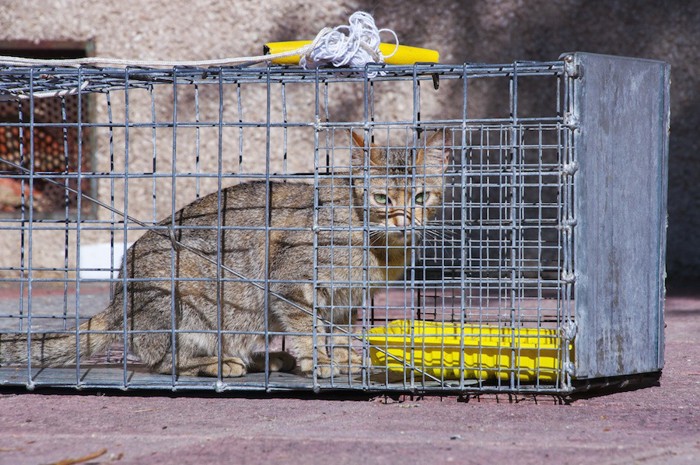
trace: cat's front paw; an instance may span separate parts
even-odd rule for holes
[[[184,370],[180,370],[180,375],[208,376],[217,377],[219,373],[219,365],[217,357],[201,357],[190,361],[191,367]],[[238,357],[224,357],[221,362],[221,376],[224,378],[244,376],[247,372],[245,361]]]
[[[359,363],[355,364],[344,365],[340,365],[340,374],[360,374],[362,371],[362,365]]]
[[[282,351],[277,351],[273,352],[270,352],[268,358],[268,365],[266,365],[266,359],[264,351],[252,354],[250,366],[251,371],[264,372],[268,366],[271,373],[272,372],[286,371],[288,372],[293,370],[296,365],[296,361],[294,357],[286,352]]]
[[[240,358],[236,357],[232,357],[226,359],[222,361],[222,377],[240,377],[245,376],[247,372],[245,364]]]
[[[363,361],[362,356],[354,351],[346,348],[336,348],[333,353],[333,360],[337,363],[342,374],[356,374],[361,373]]]
[[[287,372],[291,371],[295,368],[296,364],[295,358],[291,355],[283,351],[277,352],[271,352],[269,358],[270,370],[274,372],[281,371]]]
[[[340,374],[340,370],[336,364],[326,357],[322,358],[324,359],[319,358],[315,367],[313,358],[300,358],[299,363],[300,369],[303,374],[307,376],[312,376],[315,371],[317,377],[322,378],[330,378]]]

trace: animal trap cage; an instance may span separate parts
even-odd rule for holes
[[[552,62],[517,62],[505,65],[417,65],[409,67],[370,65],[365,69],[229,68],[118,69],[0,67],[2,180],[8,188],[0,223],[3,251],[0,257],[0,386],[190,390],[341,390],[423,392],[528,392],[567,393],[609,378],[660,372],[663,365],[663,320],[669,67],[659,62],[577,53]],[[39,208],[48,188],[59,194],[50,213]],[[47,132],[60,150],[50,155],[43,150]],[[60,110],[42,114],[48,102]]]

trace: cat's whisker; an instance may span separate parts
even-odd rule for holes
[[[436,231],[426,231],[425,233],[427,237],[428,236],[435,238],[447,240],[457,241],[462,239],[461,235],[459,234],[446,234],[442,232]]]
[[[382,236],[375,235],[375,236],[370,235],[370,246],[375,246],[381,243],[381,242],[385,242]]]

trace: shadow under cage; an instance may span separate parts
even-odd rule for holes
[[[669,67],[663,63],[576,53],[557,61],[454,65],[369,66],[365,69],[229,68],[118,69],[0,67],[0,99],[11,116],[0,123],[2,177],[18,185],[15,205],[2,204],[0,272],[0,385],[183,390],[339,390],[421,392],[526,392],[567,393],[615,378],[659,373],[663,365],[663,292]],[[42,163],[49,156],[37,135],[50,130],[61,136],[62,160],[87,160],[91,163]],[[50,215],[44,214],[40,187],[54,187],[64,194]],[[48,102],[63,109],[69,101],[86,110],[41,115]]]

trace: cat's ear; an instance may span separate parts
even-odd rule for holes
[[[445,139],[443,131],[437,131],[427,138],[424,146],[417,152],[416,159],[416,164],[419,168],[425,166],[428,170],[443,172],[447,169],[452,151],[451,149],[445,145]]]
[[[365,141],[362,135],[351,130],[350,132],[352,140],[352,166],[363,166],[365,162],[364,157]],[[375,144],[370,144],[369,166],[377,166],[381,165],[381,151]]]

